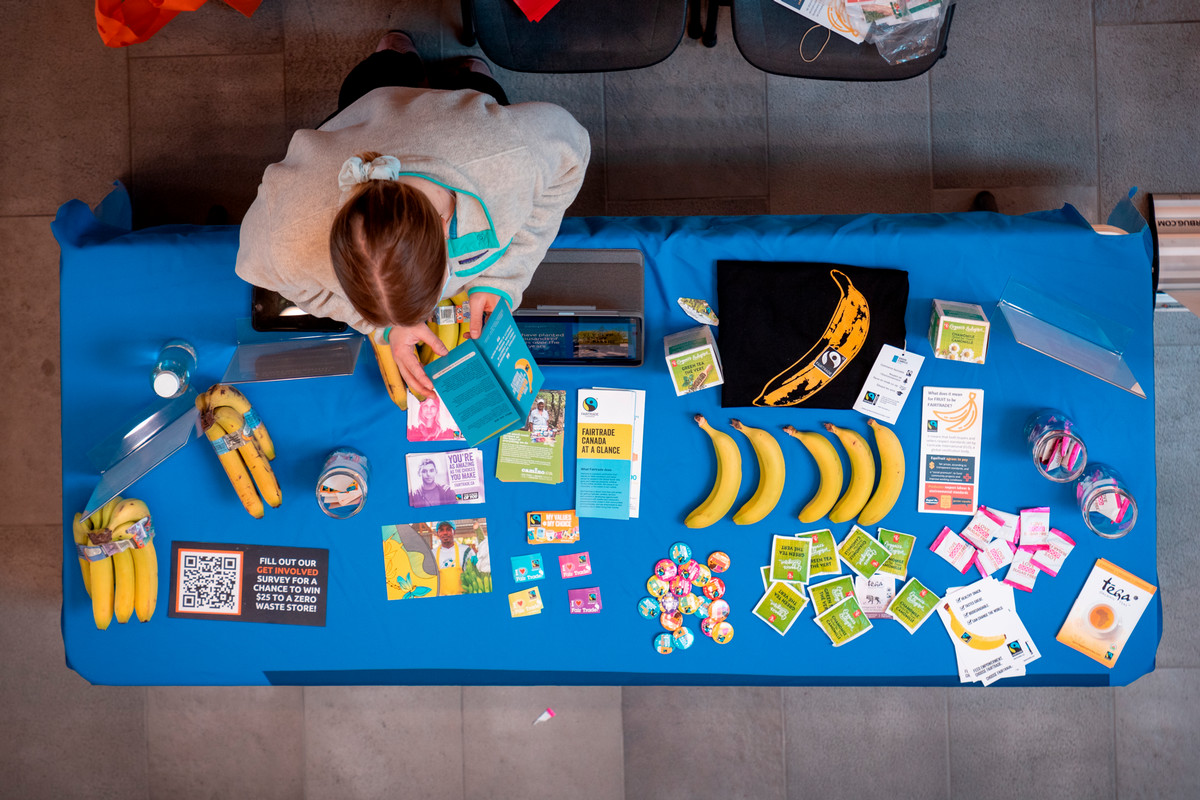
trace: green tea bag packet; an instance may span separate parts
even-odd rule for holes
[[[822,575],[837,575],[841,573],[841,567],[836,548],[836,542],[832,533],[828,528],[804,533],[796,534],[797,538],[807,539],[810,543],[810,565],[809,574],[810,578]]]
[[[770,577],[772,581],[807,583],[809,579],[811,544],[809,540],[790,536],[773,535],[772,544],[771,572]]]
[[[808,592],[814,606],[815,613],[819,615],[848,597],[854,596],[854,575],[846,575],[841,577],[808,586]]]
[[[897,577],[903,580],[907,577],[907,566],[914,548],[916,537],[911,535],[879,527],[877,540],[888,550],[890,554],[886,561],[880,566],[879,570]]]
[[[771,567],[769,566],[760,567],[761,578],[762,578],[764,593],[768,590],[772,582],[770,577]],[[799,582],[792,582],[780,581],[780,583],[785,583],[797,591],[803,593],[804,584]]]
[[[854,596],[849,596],[816,617],[815,622],[829,637],[836,648],[857,638],[872,628],[872,624]]]
[[[798,618],[809,601],[802,593],[786,583],[776,582],[770,585],[767,591],[752,610],[752,614],[765,622],[780,635],[785,635]]]
[[[888,559],[891,552],[859,526],[855,525],[839,545],[837,551],[839,556],[854,573],[868,578],[873,576]]]
[[[911,635],[936,611],[940,598],[913,577],[902,586],[888,607],[888,611]]]

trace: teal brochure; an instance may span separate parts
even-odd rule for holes
[[[543,381],[543,376],[515,323],[507,303],[501,301],[492,312],[478,340],[467,340],[427,365],[426,370],[442,402],[458,424],[470,448],[494,436],[524,424]]]

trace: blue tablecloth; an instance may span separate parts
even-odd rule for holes
[[[71,547],[65,547],[62,625],[68,664],[91,682],[110,684],[956,684],[953,644],[935,619],[910,636],[896,623],[880,620],[868,634],[836,650],[811,620],[811,610],[783,638],[749,613],[763,592],[758,567],[767,563],[771,536],[809,530],[795,518],[818,481],[810,456],[779,427],[815,428],[823,420],[867,430],[860,414],[812,410],[720,409],[718,390],[676,399],[658,351],[663,335],[694,325],[674,303],[681,296],[715,299],[714,266],[718,259],[809,260],[909,270],[908,348],[927,357],[930,300],[937,297],[982,304],[995,325],[985,367],[927,358],[917,385],[970,386],[986,390],[981,492],[983,503],[1004,509],[1049,505],[1053,523],[1080,542],[1058,577],[1040,576],[1033,594],[1018,593],[1018,609],[1044,656],[1013,684],[1125,685],[1152,669],[1161,630],[1160,592],[1112,671],[1055,641],[1054,637],[1094,561],[1101,556],[1157,584],[1151,283],[1146,236],[1097,236],[1070,206],[1017,218],[990,214],[567,219],[555,246],[577,248],[640,248],[646,255],[647,362],[642,368],[547,368],[546,386],[568,390],[599,385],[648,389],[641,518],[630,522],[584,519],[579,546],[531,548],[524,539],[524,512],[573,508],[574,457],[567,452],[562,485],[505,484],[494,480],[495,439],[483,446],[488,472],[486,505],[471,507],[488,519],[494,575],[493,594],[395,602],[386,600],[380,527],[429,517],[406,504],[404,453],[433,447],[405,442],[404,418],[387,397],[368,347],[353,376],[249,385],[245,389],[275,437],[284,505],[256,521],[244,512],[205,442],[194,440],[125,493],[149,502],[158,534],[162,578],[156,618],[96,631]],[[200,387],[218,380],[234,351],[235,320],[248,314],[249,288],[234,275],[237,227],[163,227],[131,232],[101,221],[81,202],[62,206],[53,227],[61,246],[63,511],[66,546],[73,512],[82,509],[98,478],[85,453],[126,417],[151,401],[149,370],[162,340],[184,336],[198,347]],[[172,540],[327,547],[331,572],[325,628],[176,619],[166,616],[170,546]],[[1136,330],[1126,358],[1150,398],[1140,399],[1017,345],[994,306],[1011,275],[1075,300]],[[725,521],[706,530],[687,530],[682,519],[708,492],[716,469],[708,440],[691,420],[696,411],[723,425],[731,415],[780,434],[789,469],[784,497],[768,519],[747,528]],[[1025,417],[1043,406],[1060,407],[1076,420],[1093,457],[1121,468],[1139,502],[1139,522],[1127,538],[1108,542],[1085,531],[1071,487],[1051,483],[1036,475],[1021,436]],[[636,613],[653,565],[679,539],[702,555],[720,548],[733,558],[726,577],[736,638],[723,647],[701,637],[691,649],[662,657],[651,645],[659,626]],[[927,548],[943,525],[960,530],[967,518],[915,512],[920,395],[916,392],[895,426],[908,454],[910,478],[887,524],[919,539],[909,572],[938,593],[965,580]],[[318,509],[313,495],[316,476],[328,452],[343,444],[368,454],[375,474],[365,511],[348,521],[329,520]],[[515,589],[508,558],[540,549],[548,557],[588,549],[594,562],[594,579],[560,580],[555,571],[539,584],[548,607],[540,616],[510,619],[505,596]],[[567,614],[567,587],[600,585],[604,611],[588,617]],[[753,493],[758,472],[747,441],[737,436],[746,466],[741,501]],[[850,527],[832,526],[839,539]]]

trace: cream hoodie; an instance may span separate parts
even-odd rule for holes
[[[330,230],[343,196],[336,178],[347,158],[369,151],[398,157],[404,173],[427,178],[455,192],[456,206],[448,242],[451,277],[442,294],[446,298],[463,290],[496,292],[518,308],[524,290],[557,233],[564,212],[579,191],[590,154],[589,133],[564,109],[546,102],[500,106],[491,96],[470,90],[448,91],[407,88],[381,88],[370,92],[318,129],[296,131],[283,161],[267,167],[258,194],[243,220],[235,272],[249,283],[278,292],[312,315],[338,319],[367,334],[373,329],[346,300],[333,271],[329,247]]]

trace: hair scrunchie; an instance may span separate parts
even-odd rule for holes
[[[351,190],[357,185],[373,180],[395,180],[400,176],[402,167],[399,159],[389,155],[382,155],[369,162],[365,162],[358,156],[354,156],[346,160],[339,171],[338,182],[340,189],[344,192]]]

